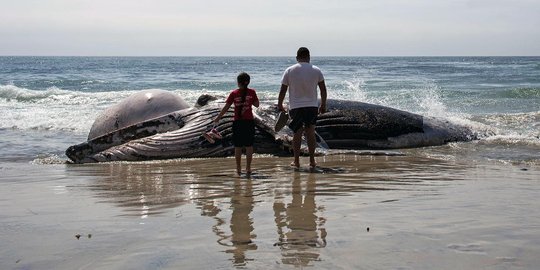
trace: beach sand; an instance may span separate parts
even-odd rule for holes
[[[422,157],[417,155],[391,156],[340,155],[316,157],[321,169],[313,173],[306,169],[294,170],[288,166],[290,158],[258,156],[254,159],[254,175],[250,178],[234,176],[234,158],[220,158],[78,165],[68,164],[2,163],[0,181],[0,269],[283,269],[310,266],[317,269],[536,269],[540,263],[540,201],[540,168],[488,162],[470,162]],[[307,167],[307,158],[301,160]]]

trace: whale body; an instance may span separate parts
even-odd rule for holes
[[[223,116],[216,128],[221,133],[223,138],[213,143],[209,142],[201,135],[213,126],[213,120],[218,114],[224,103],[217,102],[215,97],[202,95],[195,106],[189,106],[179,95],[163,90],[149,90],[136,93],[104,111],[93,124],[86,142],[71,146],[66,150],[66,154],[74,163],[85,163],[115,161],[134,161],[179,158],[197,158],[233,156],[232,132],[233,108]],[[452,123],[447,120],[428,117],[388,107],[360,102],[328,99],[327,104],[328,112],[318,115],[316,132],[330,149],[366,150],[371,149],[395,149],[442,145],[450,142],[475,140],[480,136],[470,128]],[[262,102],[260,108],[254,110],[255,124],[255,140],[254,151],[261,154],[284,155],[291,155],[292,131],[287,128],[275,133],[273,127],[278,111],[275,104]]]

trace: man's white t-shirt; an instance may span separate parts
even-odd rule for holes
[[[289,89],[289,108],[292,109],[304,107],[318,107],[318,100],[317,89],[318,83],[324,80],[323,74],[319,68],[309,63],[304,62],[300,62],[286,69],[283,75],[281,82],[283,85],[287,85]]]

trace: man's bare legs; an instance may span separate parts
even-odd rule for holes
[[[294,133],[293,140],[293,147],[294,159],[293,163],[290,164],[298,169],[300,166],[299,157],[300,153],[300,149],[302,140],[302,136],[304,132],[304,128],[300,128],[299,130]]]
[[[294,134],[293,139],[293,146],[294,160],[291,165],[299,169],[300,165],[299,158],[302,139],[302,135],[305,133],[306,138],[307,142],[310,159],[310,167],[315,167],[316,165],[315,157],[314,157],[316,146],[315,125],[311,125],[306,128],[301,128]]]
[[[306,137],[310,159],[310,167],[313,168],[316,166],[315,158],[314,155],[316,147],[316,146],[315,125],[311,125],[304,129],[306,130],[305,131]]]

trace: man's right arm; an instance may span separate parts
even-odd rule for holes
[[[283,108],[283,103],[286,93],[288,89],[288,86],[284,84],[282,84],[281,87],[278,99],[278,109],[281,111],[285,111],[284,106]]]

